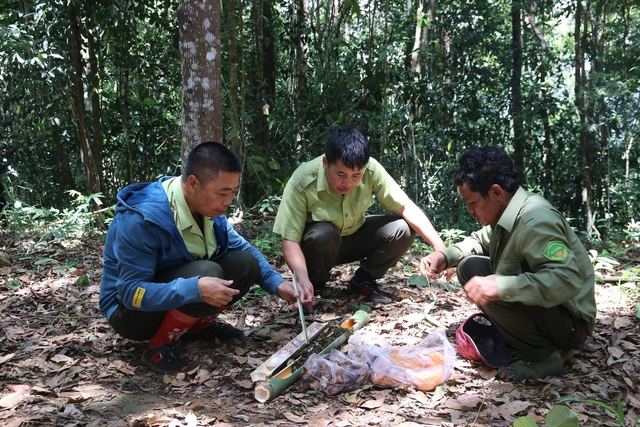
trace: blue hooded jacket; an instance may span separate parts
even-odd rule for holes
[[[188,250],[176,225],[162,182],[172,177],[165,177],[153,183],[137,183],[122,189],[117,196],[116,214],[109,228],[105,245],[99,304],[100,311],[109,319],[118,306],[117,295],[127,309],[147,311],[165,311],[191,303],[204,302],[198,287],[198,277],[179,278],[167,283],[153,282],[157,272],[173,268],[196,260]],[[261,253],[236,232],[227,221],[226,216],[222,215],[212,220],[219,250],[209,259],[215,260],[230,250],[240,250],[249,252],[258,260],[261,273],[258,285],[271,294],[277,294],[277,286],[285,280],[270,265]]]

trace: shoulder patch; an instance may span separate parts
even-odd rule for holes
[[[543,250],[543,255],[550,260],[555,261],[562,261],[567,259],[568,253],[567,249],[564,243],[560,241],[550,241],[546,246],[544,252]]]
[[[144,295],[146,291],[147,290],[141,287],[138,287],[135,293],[133,298],[132,305],[137,308],[141,308],[142,300]]]

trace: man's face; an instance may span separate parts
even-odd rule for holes
[[[217,178],[208,182],[206,185],[202,185],[200,181],[193,176],[189,176],[187,184],[191,193],[190,197],[186,199],[192,214],[198,213],[205,217],[216,217],[225,214],[228,207],[237,193],[239,187],[240,173],[230,172],[219,172]],[[190,179],[194,177],[194,182]]]
[[[363,169],[351,169],[345,166],[342,162],[342,160],[338,160],[335,164],[329,164],[325,156],[323,158],[323,166],[325,170],[328,181],[333,190],[340,194],[345,195],[358,185],[362,179]]]
[[[458,191],[467,204],[467,210],[474,218],[484,226],[496,223],[500,218],[505,209],[510,199],[501,187],[497,185],[493,185],[489,191],[487,200],[478,192],[474,192],[469,189],[466,183],[458,186]]]

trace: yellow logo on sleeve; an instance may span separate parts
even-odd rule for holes
[[[146,291],[147,290],[141,287],[138,287],[135,293],[133,298],[132,305],[137,308],[141,308],[142,300]]]

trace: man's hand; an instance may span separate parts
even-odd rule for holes
[[[474,276],[464,285],[464,289],[467,299],[478,306],[483,306],[492,301],[500,300],[498,292],[497,282],[494,277]]]
[[[442,272],[446,267],[446,259],[444,255],[440,252],[436,251],[423,258],[420,262],[420,273],[425,276],[431,279],[436,279],[440,277]]]
[[[239,294],[240,291],[229,287],[234,282],[231,280],[226,280],[214,277],[200,277],[198,281],[199,289],[205,303],[215,307],[219,307],[229,305],[235,295]]]
[[[286,281],[279,284],[277,288],[278,295],[284,300],[293,303],[289,306],[289,310],[295,308],[297,304],[297,297],[298,295],[295,291],[295,287],[292,281]],[[311,298],[313,295],[313,286],[309,284],[311,286],[311,290],[309,293],[308,289],[299,282],[298,283],[298,287],[301,295],[301,299],[302,305],[306,307],[311,306],[317,304],[317,301],[313,301]]]

